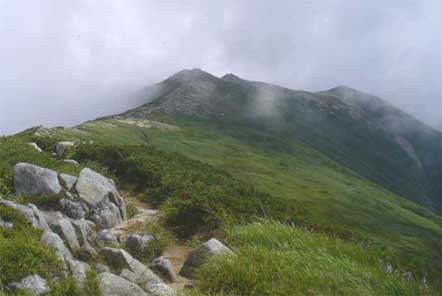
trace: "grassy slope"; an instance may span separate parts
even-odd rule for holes
[[[229,232],[229,242],[235,250],[237,257],[217,258],[213,259],[198,272],[197,288],[209,295],[219,295],[257,295],[261,296],[272,295],[427,295],[432,293],[424,288],[405,281],[397,274],[393,273],[385,274],[383,266],[379,264],[379,256],[371,250],[365,250],[353,244],[331,239],[325,236],[314,234],[307,231],[276,223],[266,222],[233,227]]]
[[[162,121],[178,125],[181,129],[171,130],[147,129],[108,120],[82,126],[89,132],[84,134],[72,133],[60,131],[58,136],[114,144],[153,144],[163,150],[176,151],[192,158],[206,162],[256,186],[257,188],[296,202],[301,221],[307,224],[352,231],[363,237],[368,237],[381,246],[391,247],[410,261],[437,269],[435,262],[440,262],[440,218],[423,208],[407,201],[358,176],[351,171],[332,161],[320,153],[299,143],[285,143],[283,139],[246,130],[228,131],[193,120],[167,118],[163,116]],[[112,127],[106,123],[111,123],[116,126]]]

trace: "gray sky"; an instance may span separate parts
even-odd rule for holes
[[[283,1],[273,0],[177,1],[122,0],[118,1],[54,0],[50,1],[0,0],[0,134],[9,134],[36,125],[71,125],[103,115],[119,112],[133,106],[134,102],[126,99],[128,93],[161,80],[184,68],[201,68],[216,75],[232,73],[247,79],[266,81],[297,89],[320,90],[345,85],[378,95],[435,127],[441,128],[442,0],[390,0],[386,1],[360,0]]]

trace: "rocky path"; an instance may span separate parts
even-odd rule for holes
[[[113,232],[117,235],[123,235],[132,229],[136,228],[145,224],[146,223],[157,223],[161,214],[161,211],[152,209],[149,205],[140,201],[130,192],[122,192],[127,204],[133,206],[138,210],[138,214],[113,228]],[[163,255],[169,259],[177,276],[177,281],[169,285],[178,291],[183,289],[187,286],[192,286],[192,281],[179,275],[179,272],[183,265],[191,249],[191,248],[186,245],[181,243],[177,243],[169,247],[165,250]]]

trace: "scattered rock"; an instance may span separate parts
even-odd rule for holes
[[[38,275],[33,275],[24,278],[18,283],[13,283],[11,286],[15,289],[23,292],[27,295],[41,295],[49,292],[50,290],[48,285],[46,281]]]
[[[126,243],[130,251],[135,254],[136,253],[141,253],[145,251],[149,246],[150,243],[154,240],[154,236],[148,235],[130,234],[127,238]]]
[[[159,296],[175,296],[176,294],[175,290],[166,284],[164,283],[147,283],[147,284],[143,286],[145,291],[146,291],[152,295]]]
[[[67,191],[71,191],[74,186],[74,185],[77,180],[78,179],[74,176],[73,176],[66,174],[61,173],[60,175],[59,173],[59,179],[60,183]]]
[[[55,171],[30,164],[26,163],[17,163],[14,168],[14,180],[16,193],[20,195],[22,194],[31,195],[55,195],[61,192],[62,188],[59,183],[58,175]]]
[[[123,278],[108,272],[104,272],[98,275],[98,279],[99,287],[101,291],[103,296],[125,296],[129,295],[134,296],[147,296],[145,292],[137,285]]]
[[[60,200],[60,205],[63,213],[67,215],[69,217],[73,219],[82,219],[86,217],[86,212],[84,208],[81,204],[82,203],[72,201],[64,198]]]
[[[213,238],[208,241],[202,244],[198,247],[190,252],[179,273],[181,275],[185,277],[191,277],[196,269],[208,261],[206,260],[211,257],[226,254],[234,254],[232,251],[216,239]]]
[[[169,282],[176,282],[177,278],[172,266],[171,261],[167,258],[163,256],[161,256],[153,260],[150,266],[153,271],[157,271],[163,278],[164,279]]]
[[[107,247],[102,249],[103,256],[110,266],[116,270],[121,272],[120,276],[122,276],[131,281],[145,288],[147,285],[158,284],[164,283],[159,276],[155,274],[146,266],[139,261],[132,257],[129,253],[122,249],[117,249]]]
[[[70,149],[76,144],[73,142],[68,141],[65,141],[57,143],[56,147],[56,151],[57,157],[61,159],[61,158],[65,157],[65,156],[69,150]]]
[[[77,260],[68,259],[67,261],[71,275],[75,281],[80,285],[78,286],[83,286],[86,280],[87,274],[87,272],[91,269],[89,265],[87,263]]]
[[[109,229],[103,229],[97,233],[96,242],[99,247],[114,247],[119,245],[119,242],[117,236]]]
[[[76,160],[70,159],[64,159],[63,162],[71,164],[78,166],[79,166],[79,164]]]
[[[36,149],[38,152],[42,152],[42,150],[35,142],[31,142],[26,144],[29,145]]]

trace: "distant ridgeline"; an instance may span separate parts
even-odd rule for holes
[[[244,127],[253,130],[265,131],[274,136],[285,138],[287,146],[278,148],[290,151],[290,141],[301,142],[323,153],[357,173],[393,192],[434,211],[441,212],[441,133],[377,97],[343,86],[320,92],[309,92],[293,90],[265,83],[243,80],[232,74],[219,78],[198,69],[181,71],[162,82],[147,88],[141,94],[147,104],[113,117],[117,118],[146,118],[151,115],[162,114],[177,116],[187,116],[216,123],[228,132],[234,134],[236,129]]]

